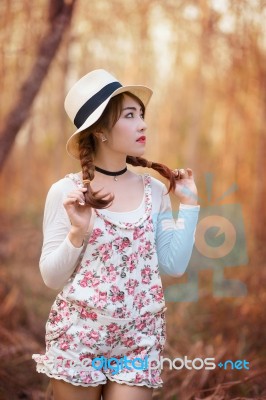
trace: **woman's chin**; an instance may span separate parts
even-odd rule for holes
[[[130,154],[129,152],[128,156],[135,157],[141,157],[143,156],[145,152],[144,149],[143,150],[139,151],[141,150],[134,151],[130,151]]]

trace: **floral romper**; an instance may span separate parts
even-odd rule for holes
[[[130,360],[138,359],[159,360],[166,339],[165,320],[165,304],[155,244],[155,233],[153,228],[152,215],[151,180],[150,175],[144,174],[144,185],[145,212],[136,223],[115,221],[95,210],[96,217],[85,253],[79,265],[53,303],[46,326],[46,355],[34,354],[33,358],[37,363],[37,371],[57,379],[61,379],[74,385],[87,386],[95,386],[106,383],[107,379],[121,383],[151,387],[161,387],[163,382],[160,376],[161,371],[157,360],[157,367],[147,368],[122,368],[115,370],[105,365],[96,369],[92,359],[99,357],[122,359],[126,356]],[[71,174],[67,176],[79,187],[84,187],[77,174]]]

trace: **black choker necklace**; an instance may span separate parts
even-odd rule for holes
[[[109,176],[113,176],[115,181],[118,181],[117,176],[124,174],[127,170],[127,166],[123,169],[119,171],[113,172],[108,171],[100,168],[96,166],[95,165],[95,170],[101,173]]]

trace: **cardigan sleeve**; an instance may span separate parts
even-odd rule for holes
[[[72,189],[72,181],[64,179],[63,180],[56,182],[50,189],[47,196],[44,210],[43,229],[43,245],[39,264],[42,277],[45,284],[52,289],[58,289],[63,287],[73,273],[77,260],[83,247],[77,248],[73,246],[68,237],[71,226],[68,216],[63,205],[64,196]]]
[[[183,275],[188,265],[192,252],[195,239],[195,233],[200,207],[199,205],[188,205],[180,204],[179,209],[178,216],[176,220],[173,217],[171,203],[169,195],[166,192],[166,188],[164,185],[164,190],[162,194],[160,209],[155,222],[156,230],[156,245],[159,264],[160,268],[168,275],[177,277]]]

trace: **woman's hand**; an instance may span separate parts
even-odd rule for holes
[[[64,201],[63,204],[65,208],[71,223],[71,229],[69,233],[69,238],[72,243],[75,247],[79,247],[82,245],[84,236],[88,230],[91,216],[91,207],[85,206],[85,199],[84,194],[87,190],[87,188],[82,188],[73,191],[69,193],[67,197]]]
[[[198,205],[197,201],[198,195],[196,184],[195,184],[192,170],[189,168],[185,169],[177,169],[173,170],[173,172],[176,176],[176,187],[174,191],[174,193],[179,199],[182,204],[193,205]]]

